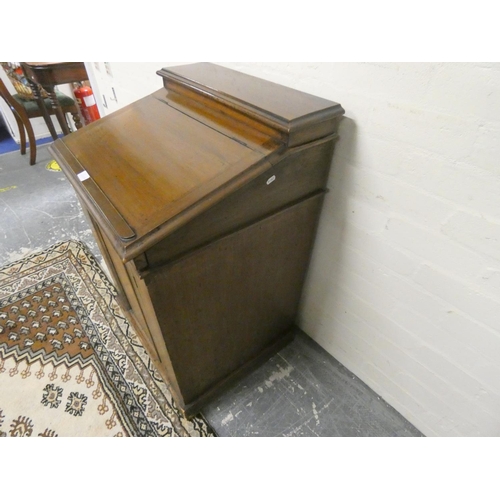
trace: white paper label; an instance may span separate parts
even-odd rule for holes
[[[94,95],[89,95],[91,96],[85,96],[83,99],[84,103],[86,107],[90,107],[96,104],[96,103]]]
[[[80,172],[77,177],[82,182],[90,178],[90,176],[87,171],[83,170],[85,171]]]

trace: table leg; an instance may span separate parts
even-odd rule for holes
[[[71,132],[68,126],[66,119],[57,99],[54,87],[49,88],[45,87],[46,90],[50,99],[51,105],[53,108],[64,135],[70,134]]]

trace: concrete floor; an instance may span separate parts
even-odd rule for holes
[[[18,151],[0,155],[0,266],[20,258],[27,253],[42,250],[57,242],[72,239],[83,241],[96,256],[99,252],[90,228],[84,216],[72,187],[61,172],[46,170],[46,166],[52,158],[46,146],[37,147],[37,164],[29,166],[29,152],[22,157]]]
[[[344,436],[421,436],[420,432],[362,382],[302,332],[298,331],[294,341],[237,385],[204,409],[203,413],[219,436],[321,436],[325,437]],[[62,172],[46,170],[46,165],[51,159],[46,146],[38,147],[37,164],[30,167],[28,155],[23,157],[17,152],[0,155],[0,266],[18,259],[27,253],[44,249],[60,240],[77,239],[84,242],[95,256],[102,262],[98,248],[71,186]]]

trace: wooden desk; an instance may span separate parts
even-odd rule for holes
[[[83,62],[22,62],[20,63],[29,82],[40,85],[47,93],[50,99],[51,105],[55,109],[55,113],[64,135],[70,134],[70,131],[63,113],[56,96],[55,91],[55,86],[63,84],[88,80],[87,72]],[[31,85],[34,94],[48,128],[54,140],[58,138],[54,127],[41,96],[36,85]]]
[[[344,111],[339,104],[214,65],[203,63],[159,70],[164,88],[57,141],[49,148],[72,184],[92,224],[94,232],[118,290],[118,298],[172,392],[178,405],[189,417],[196,413],[205,403],[260,362],[266,360],[293,337],[294,323],[311,252],[336,138],[337,126]]]

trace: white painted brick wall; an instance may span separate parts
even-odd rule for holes
[[[326,200],[301,309],[300,327],[390,403],[428,436],[500,436],[500,64],[430,63],[224,63],[227,66],[342,103],[346,111],[334,157],[329,194]]]
[[[301,306],[300,326],[325,348],[428,436],[500,436],[500,63],[219,63],[231,68],[339,102],[346,111],[336,149],[318,236]],[[136,99],[152,91],[152,78],[141,84],[145,70],[152,72],[171,63],[147,63],[128,66],[117,62],[116,74],[141,74],[141,78],[115,83],[127,90],[127,100]]]

